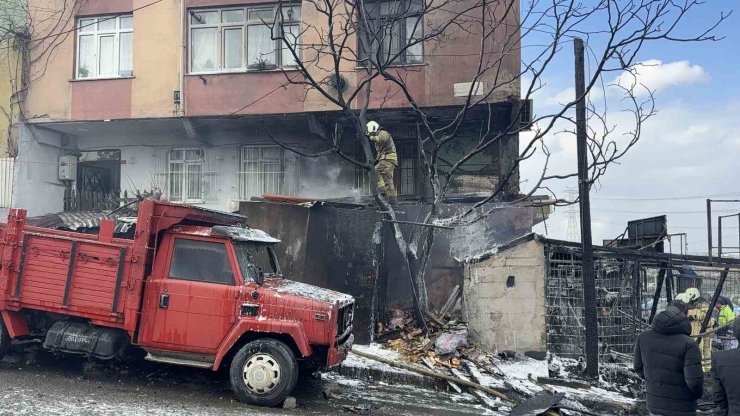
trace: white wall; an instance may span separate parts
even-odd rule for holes
[[[19,149],[15,167],[15,175],[13,189],[12,206],[16,208],[24,208],[28,210],[28,216],[42,215],[51,212],[58,212],[63,210],[64,184],[58,180],[58,156],[64,152],[61,146],[61,135],[55,132],[26,125],[22,125],[19,130]]]
[[[463,313],[468,322],[471,339],[478,345],[491,352],[510,350],[519,352],[534,351],[546,351],[545,288],[545,261],[543,245],[537,241],[528,241],[481,261],[466,263],[464,271],[463,296]],[[507,287],[508,276],[513,276],[514,283],[513,287]]]
[[[230,203],[238,199],[239,183],[236,172],[241,170],[240,163],[241,147],[245,145],[275,145],[272,139],[258,130],[247,132],[232,129],[209,134],[204,143],[187,137],[184,132],[160,126],[157,131],[131,124],[124,135],[120,127],[111,130],[115,134],[109,134],[98,124],[76,126],[77,136],[68,136],[70,143],[68,148],[62,148],[62,134],[48,129],[26,126],[21,129],[18,160],[16,166],[13,196],[13,207],[26,208],[31,216],[63,211],[64,183],[58,180],[58,155],[88,151],[121,149],[121,192],[128,191],[129,195],[158,186],[163,192],[167,192],[166,179],[161,173],[167,170],[168,152],[174,147],[198,147],[206,150],[206,170],[213,172],[208,183],[211,189],[210,197],[199,205],[216,210],[238,210],[238,204]],[[360,191],[354,189],[354,167],[337,157],[305,158],[285,149],[285,174],[286,188],[296,195],[320,198],[358,196]],[[278,138],[282,141],[306,152],[316,152],[317,142],[293,133]]]

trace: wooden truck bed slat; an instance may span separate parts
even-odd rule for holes
[[[21,307],[31,308],[58,305],[65,308],[72,307],[86,311],[91,315],[101,315],[107,317],[116,312],[125,265],[125,257],[126,249],[117,244],[109,244],[86,239],[78,240],[69,236],[60,236],[52,234],[26,233],[20,255],[23,259],[23,270],[19,269],[18,278],[20,285],[15,288]]]

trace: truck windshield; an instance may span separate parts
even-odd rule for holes
[[[260,273],[268,277],[280,277],[280,271],[277,259],[271,247],[265,244],[252,242],[238,242],[234,241],[234,246],[237,256],[240,268],[245,279],[260,283],[262,279]]]

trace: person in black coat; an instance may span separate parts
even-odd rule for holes
[[[681,303],[675,302],[655,317],[651,329],[642,332],[637,339],[634,352],[634,369],[645,382],[647,406],[652,415],[673,416],[687,416],[696,414],[697,402],[703,395],[703,375],[700,350],[694,339],[690,337],[691,331],[690,322]]]
[[[717,405],[720,411],[718,414],[735,416],[740,415],[740,349],[729,349],[731,350],[716,351],[712,357],[712,368],[711,372],[714,380],[714,401]],[[733,334],[740,339],[740,319],[736,319],[732,324]]]

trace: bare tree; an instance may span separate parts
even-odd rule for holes
[[[54,3],[29,0],[3,0],[0,9],[0,64],[7,69],[9,79],[2,81],[10,84],[9,108],[1,115],[7,118],[10,127],[6,138],[9,156],[17,155],[17,144],[11,132],[14,125],[27,121],[23,105],[27,90],[32,82],[44,76],[50,60],[54,57],[56,49],[70,36],[74,36],[74,24],[75,17],[88,0],[64,0]]]
[[[415,118],[416,144],[426,170],[425,182],[430,192],[430,207],[422,223],[456,225],[474,222],[495,212],[490,205],[508,195],[510,204],[538,205],[529,198],[538,192],[553,195],[545,204],[565,205],[575,203],[553,194],[551,183],[577,176],[575,161],[570,172],[551,172],[548,167],[550,156],[547,142],[557,133],[575,134],[574,106],[582,97],[573,96],[545,114],[534,115],[531,124],[520,124],[521,104],[545,87],[548,75],[563,65],[561,56],[569,57],[574,36],[586,39],[591,63],[584,97],[588,100],[590,167],[591,185],[606,173],[609,166],[624,157],[640,138],[643,124],[657,112],[652,92],[639,82],[636,71],[646,45],[661,42],[693,42],[716,41],[715,28],[728,17],[721,13],[710,26],[699,28],[688,20],[704,2],[700,0],[601,0],[589,3],[566,0],[518,0],[398,0],[390,3],[371,0],[304,0],[303,5],[304,20],[300,32],[280,30],[282,20],[291,18],[283,11],[271,24],[274,35],[294,59],[301,77],[286,74],[287,83],[303,85],[307,94],[322,97],[337,107],[354,130],[353,138],[343,138],[337,131],[327,138],[327,150],[303,156],[319,157],[334,153],[370,173],[372,195],[391,221],[397,220],[396,212],[377,191],[373,151],[364,131],[369,111],[382,106],[394,94],[401,94]],[[416,96],[418,92],[409,84],[405,64],[413,63],[454,41],[476,44],[469,88],[449,120],[437,122]],[[524,131],[519,156],[499,173],[499,179],[484,199],[450,218],[440,211],[455,176],[470,160],[500,142]],[[427,306],[425,272],[437,231],[434,227],[416,227],[409,237],[403,235],[398,223],[391,222],[397,246],[406,262],[415,296],[414,302],[417,319],[423,322]],[[469,127],[472,111],[487,113],[485,120],[476,122],[477,133],[464,154],[444,167],[440,156],[446,145],[461,138],[461,132]],[[540,177],[519,193],[518,166],[538,151],[545,155]],[[511,101],[513,113],[502,128],[494,119],[494,104]],[[342,151],[342,140],[360,143],[365,158],[358,160]],[[609,120],[616,112],[631,114],[627,124],[622,116],[618,126]],[[344,78],[343,74],[361,72],[356,82]],[[621,82],[607,85],[606,76],[620,77]],[[282,10],[290,10],[293,3],[282,1]],[[511,59],[520,60],[511,72]],[[307,13],[320,18],[306,19]],[[276,140],[283,147],[295,150]]]

